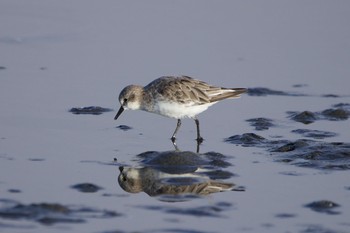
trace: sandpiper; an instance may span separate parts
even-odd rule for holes
[[[199,80],[186,76],[174,77],[176,76],[163,76],[153,81],[144,87],[137,85],[130,85],[125,87],[121,92],[119,96],[119,101],[121,106],[114,119],[118,119],[122,112],[129,109],[134,110],[138,110],[138,109],[168,117],[177,119],[177,125],[171,139],[175,143],[177,133],[181,125],[181,119],[186,118],[191,118],[195,120],[197,131],[197,140],[200,144],[203,140],[200,134],[199,121],[197,117],[198,114],[204,111],[210,106],[221,100],[229,98],[236,98],[240,97],[240,94],[244,93],[248,90],[244,88],[228,88],[213,86]]]

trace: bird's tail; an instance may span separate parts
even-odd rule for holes
[[[230,90],[232,90],[234,95],[236,96],[247,92],[247,88],[230,88]]]
[[[210,100],[212,102],[214,102],[229,98],[239,98],[241,94],[242,94],[248,91],[247,90],[246,88],[220,88],[222,89],[213,95],[209,97],[211,97]]]

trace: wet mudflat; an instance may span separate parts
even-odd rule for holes
[[[349,212],[348,199],[349,194],[350,144],[345,140],[339,140],[348,136],[347,131],[339,130],[337,124],[347,127],[344,117],[320,118],[320,123],[328,123],[336,127],[326,127],[322,124],[312,127],[318,121],[305,124],[289,116],[290,106],[280,106],[281,117],[267,118],[259,111],[254,112],[254,118],[240,120],[242,134],[230,134],[230,129],[222,130],[225,137],[220,138],[220,132],[230,120],[230,116],[223,115],[226,121],[212,128],[210,118],[205,118],[204,131],[207,139],[200,145],[194,140],[195,128],[190,120],[174,146],[166,136],[171,130],[156,130],[146,125],[129,122],[131,126],[105,123],[112,119],[114,113],[107,112],[98,115],[93,112],[76,115],[68,109],[60,114],[65,121],[63,133],[57,128],[49,134],[46,129],[38,128],[39,132],[51,135],[52,141],[48,140],[49,145],[29,148],[30,152],[17,156],[10,150],[1,154],[2,188],[0,215],[2,232],[24,232],[73,230],[99,232],[230,232],[232,226],[238,231],[280,231],[287,227],[298,232],[345,232],[350,227],[347,218]],[[254,102],[266,97],[245,95],[239,101]],[[99,126],[89,127],[78,122],[83,121],[93,124],[100,119],[104,120]],[[300,97],[284,94],[289,102],[299,101]],[[347,104],[342,104],[341,114],[349,111]],[[70,130],[68,122],[73,121],[79,125]],[[279,97],[272,96],[268,102],[279,102]],[[134,218],[147,219],[134,225]],[[9,139],[3,136],[2,143],[6,145]],[[174,122],[165,120],[168,125],[170,129]],[[102,148],[93,142],[98,142],[107,146]],[[219,230],[211,224],[222,224]],[[153,122],[151,114],[145,121]],[[85,139],[94,145],[84,145]],[[347,97],[335,101],[349,101]],[[132,116],[138,112],[125,112]],[[226,108],[223,104],[220,111],[224,112]],[[68,138],[72,131],[76,136]],[[156,148],[157,142],[163,143]],[[305,102],[310,97],[304,96]],[[151,226],[147,221],[154,221]],[[326,97],[317,97],[321,100]]]
[[[309,233],[324,232],[341,233],[350,231],[350,129],[349,125],[350,103],[348,63],[350,51],[348,26],[349,6],[331,5],[319,2],[317,9],[307,3],[280,3],[265,1],[264,5],[228,1],[222,5],[207,2],[201,6],[187,2],[138,3],[56,2],[34,1],[30,4],[3,0],[0,17],[1,35],[0,82],[0,232],[92,232],[97,233],[128,232],[181,232],[185,233],[210,232],[294,232]],[[169,140],[177,121],[139,111],[127,111],[116,121],[112,120],[118,107],[117,97],[121,89],[128,84],[146,84],[157,77],[169,74],[189,75],[216,85],[231,87],[246,87],[250,90],[239,99],[224,101],[213,106],[199,117],[204,142],[197,146],[194,120],[184,120],[175,145]]]

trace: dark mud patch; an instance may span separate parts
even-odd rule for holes
[[[341,108],[345,109],[350,110],[350,103],[337,103],[339,104],[334,104],[333,107],[336,108]]]
[[[293,218],[297,216],[296,214],[286,213],[279,213],[281,214],[276,214],[275,217],[278,218],[286,219],[289,218]]]
[[[263,87],[258,87],[254,88],[248,88],[248,95],[253,96],[266,96],[270,95],[287,96],[306,96],[305,94],[299,93],[286,92],[284,91],[275,90]]]
[[[164,228],[162,229],[143,230],[142,229],[142,233],[215,233],[213,232],[205,231],[201,230],[197,230],[181,228]],[[131,232],[127,231],[129,232],[118,230],[113,230],[109,231],[105,231],[100,233],[137,233],[133,231]],[[169,222],[174,222],[178,223],[179,221],[176,219],[170,219]],[[165,221],[167,220],[166,218]]]
[[[64,205],[55,203],[41,203],[23,204],[12,200],[0,199],[0,218],[6,219],[17,220],[27,220],[34,221],[40,223],[44,225],[51,225],[59,223],[83,223],[87,221],[87,219],[94,218],[109,218],[121,216],[122,215],[114,211],[102,210],[95,209],[86,207],[81,207]]]
[[[28,160],[32,162],[42,162],[46,160],[42,158],[41,158],[29,158]]]
[[[307,137],[317,139],[322,139],[330,137],[334,137],[338,135],[337,134],[333,132],[323,131],[316,130],[302,129],[295,129],[297,130],[293,130],[290,132],[302,135],[303,137]]]
[[[279,174],[290,176],[302,176],[306,174],[296,172],[294,171],[282,171],[284,172],[279,172]]]
[[[182,173],[194,172],[198,170],[198,168],[204,168],[212,174],[219,171],[223,171],[220,169],[226,168],[233,165],[225,160],[229,158],[221,153],[215,152],[210,152],[199,154],[189,151],[166,151],[162,152],[154,151],[147,151],[136,156],[141,158],[140,164],[146,166],[150,166],[169,173],[181,174]],[[231,172],[229,177],[235,176]],[[218,178],[210,176],[213,179]]]
[[[296,88],[301,88],[309,86],[307,85],[309,84],[305,84],[299,83],[301,84],[295,84],[291,87]]]
[[[334,211],[335,208],[340,207],[340,205],[331,201],[327,200],[320,200],[322,201],[317,201],[304,205],[304,207],[309,208],[314,211],[317,212],[324,213],[332,215],[340,214],[340,212],[336,211]]]
[[[309,111],[297,112],[290,111],[286,113],[288,113],[290,118],[291,119],[295,121],[300,122],[304,124],[308,124],[312,123],[318,119],[318,114],[316,114],[312,112]]]
[[[88,193],[93,193],[97,192],[102,189],[104,189],[94,184],[90,183],[78,183],[80,184],[73,185],[70,187],[79,191],[79,192]]]
[[[74,114],[84,114],[99,115],[103,113],[108,112],[114,111],[113,109],[105,108],[98,106],[91,106],[87,107],[73,107],[68,111]]]
[[[341,96],[334,94],[325,94],[321,95],[321,97],[330,98],[337,98],[341,97]]]
[[[272,154],[276,156],[276,160],[281,162],[290,163],[299,166],[304,167],[308,167],[321,169],[340,170],[350,170],[350,143],[332,142],[322,142],[318,141],[308,140],[301,139],[293,142],[290,142],[279,147],[270,150]]]
[[[187,215],[197,217],[213,217],[218,218],[225,217],[223,214],[224,212],[233,208],[233,207],[232,203],[226,202],[219,202],[212,205],[198,206],[185,208],[181,208],[174,206],[159,206],[155,205],[143,206],[139,206],[139,208],[150,210],[160,211],[165,213],[168,214]]]
[[[170,202],[188,201],[198,197],[224,191],[235,191],[235,184],[223,181],[236,175],[224,169],[232,165],[226,161],[226,156],[216,152],[211,152],[200,154],[188,151],[167,151],[163,152],[151,151],[147,151],[136,156],[138,161],[137,167],[127,166],[119,166],[120,173],[118,177],[118,184],[123,190],[129,193],[135,193],[144,192],[151,196],[156,196],[158,200]],[[238,191],[244,191],[242,187]]]
[[[304,167],[308,167],[321,169],[340,170],[350,170],[350,143],[342,143],[334,142],[334,143],[314,141],[310,140],[297,140],[297,141],[288,143],[278,148],[270,150],[277,156],[277,161],[289,163],[299,166]]]
[[[266,147],[266,146],[270,141],[261,136],[258,135],[253,133],[244,133],[246,134],[238,135],[234,135],[228,138],[224,139],[225,142],[228,142],[232,144],[240,145],[246,147]]]
[[[127,131],[132,129],[132,127],[125,125],[118,125],[120,126],[116,126],[116,128],[124,131]]]
[[[336,108],[334,109],[327,109],[321,112],[321,115],[324,116],[325,119],[334,121],[341,120],[347,120],[349,118],[350,112],[348,110],[341,108]]]
[[[304,124],[309,124],[314,122],[318,120],[341,121],[346,120],[349,118],[350,114],[350,104],[345,103],[341,103],[339,104],[333,105],[333,108],[331,108],[321,111],[317,112],[305,111],[300,112],[290,111],[286,113],[289,115],[289,118],[295,121],[300,122]]]
[[[235,135],[225,139],[226,142],[247,147],[252,147],[265,148],[269,154],[275,157],[276,161],[287,163],[303,167],[308,167],[320,169],[341,170],[350,170],[350,143],[336,142],[325,142],[306,139],[302,139],[294,141],[284,140],[270,140],[253,133],[248,133],[241,135]]]
[[[347,233],[343,231],[333,230],[320,225],[306,225],[308,226],[304,226],[306,227],[299,232],[301,233]]]
[[[173,233],[214,233],[212,232],[205,231],[199,230],[201,231],[197,230],[185,229],[180,229],[168,228],[170,229],[166,229],[154,230],[150,231],[150,233],[168,233],[166,232]]]
[[[300,97],[309,97],[316,96],[326,98],[334,98],[349,97],[349,95],[339,95],[330,93],[326,94],[318,95],[314,95],[306,94],[298,92],[292,92],[277,90],[272,89],[264,87],[256,87],[252,88],[248,88],[247,94],[251,96],[260,96],[258,97],[265,96],[281,96]],[[291,86],[294,88],[298,88],[305,87],[308,85],[304,84],[298,84]]]
[[[251,126],[255,127],[255,130],[260,131],[264,130],[268,130],[270,127],[274,127],[276,125],[273,122],[273,120],[266,118],[252,118],[252,119],[245,120],[250,123]]]
[[[8,192],[10,193],[19,194],[17,193],[21,193],[23,192],[19,189],[8,189]]]

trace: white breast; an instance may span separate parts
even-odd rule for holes
[[[193,106],[182,104],[166,102],[158,102],[154,107],[154,113],[173,118],[179,119],[188,117],[189,118],[193,118],[200,113],[206,110],[207,108],[215,103],[211,103],[199,105],[193,105]]]

